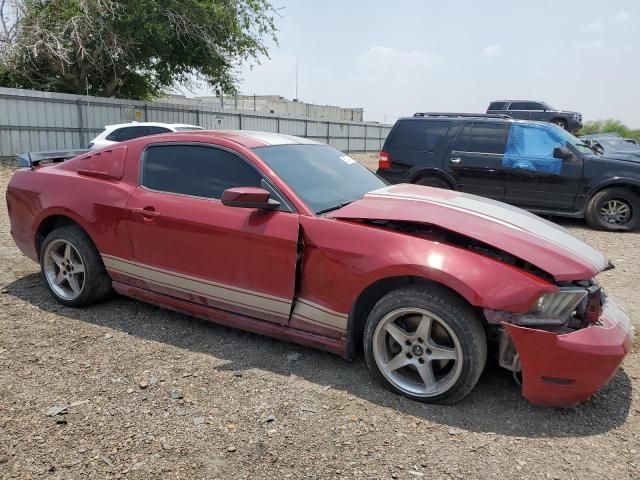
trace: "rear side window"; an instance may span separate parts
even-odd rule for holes
[[[489,106],[488,110],[504,110],[507,103],[508,102],[492,102]]]
[[[171,130],[168,129],[163,127],[155,126],[148,126],[147,128],[148,130],[146,134],[147,135],[152,135],[170,132]]]
[[[235,187],[260,187],[262,178],[255,168],[236,155],[221,149],[211,147],[192,145],[159,145],[147,148],[143,160],[142,185],[153,190],[216,199],[220,199],[224,190]]]
[[[445,121],[406,120],[399,123],[391,140],[391,147],[402,150],[434,152],[442,139],[446,134],[451,122]]]
[[[502,123],[475,122],[472,124],[467,124],[462,131],[457,140],[454,149],[461,152],[470,152],[496,154],[504,154],[506,142],[506,124]]]
[[[148,135],[146,127],[142,126],[135,126],[131,127],[126,127],[120,128],[115,130],[106,137],[106,140],[112,141],[121,142],[141,137]]]
[[[531,110],[531,105],[535,105],[530,102],[512,102],[509,107],[509,110]]]

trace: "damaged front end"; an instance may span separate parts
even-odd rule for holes
[[[601,287],[593,280],[560,285],[557,292],[542,295],[527,313],[519,314],[485,309],[484,314],[488,323],[497,326],[499,330],[499,365],[513,372],[516,381],[521,374],[523,395],[533,404],[560,407],[572,406],[588,399],[614,376],[631,346],[632,338],[629,317],[606,297]]]

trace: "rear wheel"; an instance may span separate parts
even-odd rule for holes
[[[57,301],[67,306],[76,307],[84,306],[101,301],[111,290],[111,281],[105,270],[102,260],[94,245],[84,231],[79,226],[69,226],[56,229],[47,235],[42,245],[40,262],[42,275],[49,290]]]
[[[474,388],[485,366],[487,349],[485,333],[480,320],[468,304],[444,288],[436,286],[420,286],[412,285],[395,290],[384,296],[373,309],[367,321],[364,337],[364,348],[367,365],[373,376],[389,390],[412,399],[427,403],[437,403],[452,404],[462,399]]]
[[[568,125],[566,121],[562,119],[554,119],[550,121],[550,122],[566,130],[568,129]]]
[[[587,223],[594,228],[603,230],[622,231],[629,231],[637,229],[640,225],[640,198],[633,192],[624,188],[609,188],[601,191],[595,194],[589,202],[585,215]]]
[[[445,181],[437,177],[426,176],[428,177],[423,177],[419,179],[416,183],[419,185],[427,186],[445,189],[451,189],[450,185]]]

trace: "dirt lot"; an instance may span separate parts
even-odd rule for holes
[[[38,274],[37,265],[19,254],[10,237],[4,194],[0,206],[0,424],[0,478],[256,479],[341,478],[498,478],[617,479],[640,478],[640,341],[615,379],[588,403],[569,410],[535,408],[523,400],[509,373],[490,364],[473,394],[455,407],[426,406],[394,396],[372,382],[362,360],[349,363],[329,354],[218,326],[121,297],[80,311],[59,306],[50,298]],[[594,232],[578,221],[562,222],[572,233],[608,253],[619,268],[600,277],[610,294],[624,304],[634,319],[640,319],[640,235]],[[3,193],[12,171],[0,168],[0,189]],[[70,405],[66,414],[47,416],[60,405]]]

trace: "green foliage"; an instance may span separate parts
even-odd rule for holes
[[[584,126],[577,134],[577,136],[600,133],[616,133],[625,138],[633,138],[640,141],[640,130],[634,130],[629,128],[620,121],[618,120],[611,119],[607,120],[604,120],[585,122]]]
[[[0,85],[51,91],[82,94],[88,92],[93,95],[137,99],[146,99],[158,96],[176,84],[188,84],[195,78],[203,79],[217,92],[236,93],[235,68],[244,62],[253,61],[267,54],[264,39],[275,40],[274,11],[268,0],[24,0],[16,36],[0,60]]]

